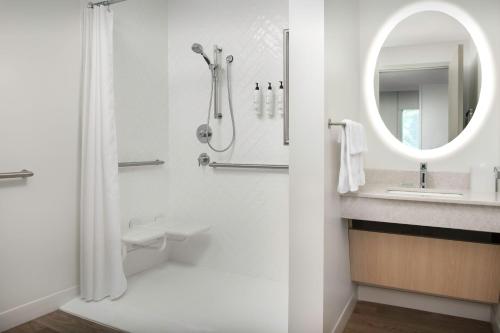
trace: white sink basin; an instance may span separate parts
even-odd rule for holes
[[[428,189],[388,189],[387,191],[389,194],[400,195],[416,196],[423,197],[435,197],[456,198],[463,198],[463,193],[453,192],[443,191]]]

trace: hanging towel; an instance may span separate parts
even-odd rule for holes
[[[345,126],[342,126],[338,140],[341,144],[341,156],[339,176],[338,192],[341,193],[354,192],[358,190],[360,185],[361,186],[365,184],[365,177],[363,161],[363,153],[367,151],[366,139],[363,126],[356,122],[349,120],[344,120]]]

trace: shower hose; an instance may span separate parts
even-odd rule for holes
[[[235,141],[236,136],[235,123],[233,108],[231,89],[230,70],[231,66],[231,62],[227,62],[227,81],[228,97],[229,107],[232,125],[232,138],[230,142],[226,147],[222,149],[218,149],[212,146],[211,141],[207,141],[208,146],[215,152],[225,152],[230,149],[233,145]],[[214,96],[214,90],[216,82],[216,78],[215,75],[212,75],[212,79],[211,88],[210,98],[208,110],[208,115],[206,124],[208,129],[209,127]]]

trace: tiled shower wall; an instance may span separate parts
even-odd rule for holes
[[[288,27],[288,4],[287,0],[259,1],[220,0],[208,2],[193,0],[173,0],[168,2],[168,33],[169,169],[169,216],[173,220],[185,223],[204,223],[211,226],[210,232],[173,247],[168,255],[171,259],[226,271],[287,282],[288,272],[288,173],[283,171],[219,170],[198,166],[197,157],[204,152],[208,153],[213,161],[240,163],[265,163],[288,164],[288,148],[283,145],[282,117],[278,114],[273,117],[256,115],[252,109],[253,89],[256,81],[264,88],[269,80],[276,89],[283,75],[282,30]],[[214,43],[223,48],[222,60],[229,54],[235,56],[232,68],[232,87],[237,136],[235,148],[226,153],[214,153],[196,139],[195,132],[197,127],[206,121],[211,79],[209,70],[201,56],[190,51],[194,42],[201,43],[211,59]],[[213,144],[220,148],[231,140],[231,124],[227,101],[226,80],[224,76],[221,96],[223,119],[211,122],[214,133]]]

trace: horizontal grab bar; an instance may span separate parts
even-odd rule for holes
[[[225,163],[221,163],[213,162],[209,164],[209,167],[216,168],[235,168],[256,169],[289,169],[289,166],[287,165],[264,164],[245,164]]]
[[[145,161],[125,162],[119,162],[118,166],[121,167],[128,167],[147,166],[161,165],[165,164],[165,162],[157,159],[158,160],[150,161]]]
[[[16,172],[0,173],[0,179],[6,179],[25,178],[34,176],[34,173],[31,171],[23,169],[22,171]]]

